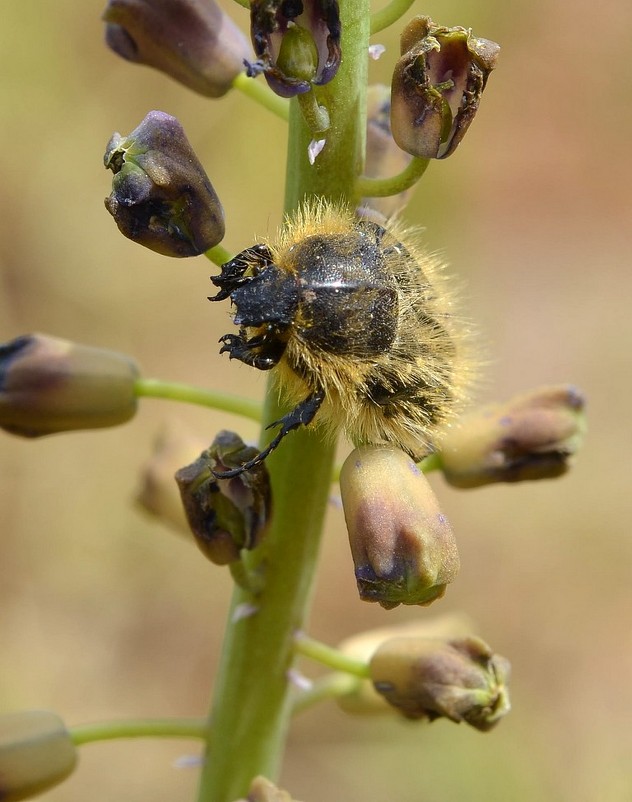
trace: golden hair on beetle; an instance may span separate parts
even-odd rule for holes
[[[379,223],[357,216],[350,208],[319,200],[305,203],[289,217],[275,239],[247,249],[222,267],[222,274],[212,280],[221,289],[214,301],[229,297],[236,308],[235,323],[240,326],[239,335],[224,335],[222,351],[252,366],[276,371],[282,397],[295,408],[279,422],[281,428],[269,447],[242,470],[260,462],[292,429],[315,422],[333,434],[343,429],[353,444],[395,444],[417,460],[434,451],[444,425],[462,408],[473,374],[468,328],[455,309],[454,296],[440,259],[422,249],[419,232],[390,219]]]

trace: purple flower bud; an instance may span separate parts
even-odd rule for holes
[[[340,480],[342,500],[360,596],[365,601],[379,602],[386,610],[402,604],[427,605],[444,594],[446,585],[454,579],[459,570],[459,558],[451,527],[443,514],[425,476],[410,458],[399,449],[387,446],[366,446],[353,451],[343,465]]]
[[[137,367],[128,357],[114,352],[76,344],[40,334],[33,334],[20,337],[0,347],[0,427],[9,432],[26,437],[36,437],[58,432],[114,426],[128,421],[136,413],[136,398],[134,388],[138,373]]]
[[[391,124],[395,140],[402,150],[422,158],[445,158],[453,152],[463,137],[476,112],[490,72],[495,67],[500,47],[495,42],[474,37],[470,29],[459,27],[449,28],[435,25],[429,17],[420,16],[413,19],[401,35],[401,57],[395,67],[392,84]]]
[[[111,49],[127,60],[156,68],[197,92],[210,97],[220,97],[230,89],[233,80],[243,69],[244,60],[250,55],[251,49],[245,36],[213,0],[109,0],[103,15],[106,25],[106,42]]]
[[[0,799],[4,802],[15,802],[37,796],[60,783],[72,773],[77,763],[77,751],[63,722],[54,712],[32,710],[0,715]]]
[[[571,459],[580,447],[585,430],[584,397],[575,387],[564,385],[541,388],[514,398],[503,404],[490,405],[465,416],[446,431],[441,443],[441,465],[448,483],[458,487],[469,488],[491,483],[553,478],[562,475],[569,469]]]
[[[490,730],[510,709],[507,687],[510,667],[506,659],[493,653],[488,645],[478,637],[467,636],[448,640],[440,639],[400,637],[386,641],[377,650],[370,661],[370,673],[375,689],[407,718],[434,720],[439,717],[445,717],[457,723],[465,722],[482,731]]]
[[[248,65],[251,76],[263,72],[268,83],[275,93],[283,97],[291,97],[309,91],[313,85],[327,84],[335,76],[341,60],[340,41],[340,20],[337,0],[251,0],[251,37],[258,61]]]
[[[139,126],[126,137],[115,132],[108,144],[104,158],[105,166],[113,171],[112,193],[105,201],[106,208],[114,218],[121,233],[142,245],[164,255],[176,257],[198,256],[220,242],[225,233],[223,209],[213,187],[187,139],[182,126],[176,118],[158,110],[148,113]]]
[[[267,468],[263,463],[230,479],[217,479],[213,474],[213,470],[220,472],[239,467],[258,453],[258,449],[246,446],[237,434],[223,430],[217,436],[209,448],[193,463],[179,470],[175,475],[189,525],[202,552],[215,564],[224,565],[238,560],[242,549],[251,550],[259,544],[266,530],[271,508],[271,493]]]

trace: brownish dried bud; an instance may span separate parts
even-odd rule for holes
[[[387,178],[398,174],[406,168],[413,157],[401,149],[395,142],[392,135],[390,123],[391,101],[391,92],[389,87],[380,84],[368,86],[367,99],[367,128],[366,157],[364,175],[370,178]],[[360,202],[381,214],[386,218],[389,218],[404,207],[412,192],[412,188],[394,196],[365,198]]]
[[[132,240],[161,254],[174,257],[187,257],[200,255],[221,241],[225,231],[223,210],[217,195],[201,164],[197,158],[178,120],[163,112],[152,110],[128,137],[115,132],[108,144],[104,158],[104,165],[113,172],[112,193],[105,201],[106,208],[114,218],[121,233]]]
[[[569,469],[571,459],[579,448],[585,431],[584,398],[580,390],[568,385],[541,388],[516,397],[503,404],[489,405],[463,417],[446,432],[441,443],[441,465],[448,483],[458,487],[469,488],[492,483],[552,478],[562,475]]]
[[[436,25],[429,17],[420,16],[413,19],[404,30],[401,37],[401,57],[395,67],[392,84],[391,126],[395,140],[402,149],[421,158],[445,158],[453,152],[465,134],[478,108],[490,72],[495,67],[500,47],[492,41],[474,37],[470,29],[459,27],[448,28]]]
[[[281,789],[271,782],[262,776],[258,776],[253,780],[246,799],[237,800],[237,802],[298,802],[288,792]]]
[[[134,416],[137,407],[135,388],[138,370],[134,362],[126,356],[115,352],[81,345],[40,334],[32,334],[19,337],[10,342],[0,346],[0,427],[13,434],[28,437],[36,437],[65,431],[108,427],[122,424]]]
[[[332,80],[338,69],[341,57],[340,44],[340,20],[337,0],[251,0],[251,37],[258,61],[248,65],[248,74],[253,75],[263,72],[267,82],[274,92],[283,97],[291,97],[309,91],[313,85],[323,85]]]
[[[510,709],[507,686],[510,668],[507,659],[493,653],[487,644],[478,637],[469,636],[450,640],[401,637],[387,641],[379,647],[370,662],[370,673],[375,689],[407,718],[433,720],[439,717],[445,717],[457,723],[464,721],[482,732],[491,729]]]
[[[226,471],[240,466],[259,453],[257,448],[246,446],[237,434],[223,430],[218,434],[210,447],[193,463],[177,471],[175,478],[178,485],[189,525],[202,552],[215,564],[224,565],[238,560],[242,549],[251,550],[259,544],[265,532],[271,513],[271,492],[266,464],[261,463],[233,478],[219,479],[214,476],[213,471]]]
[[[202,95],[216,98],[225,94],[231,87],[232,81],[244,68],[244,60],[249,57],[251,49],[245,36],[213,0],[110,0],[102,16],[106,24],[106,42],[111,49],[126,60],[156,68]]]
[[[360,596],[363,600],[377,602],[387,609],[403,604],[427,605],[444,594],[446,585],[454,579],[459,570],[459,558],[451,527],[443,514],[426,478],[414,462],[401,450],[388,446],[366,446],[354,450],[343,464],[340,480],[342,500]]]
[[[63,722],[55,713],[45,711],[22,711],[0,716],[0,799],[4,802],[16,802],[34,797],[59,784],[71,774],[77,764],[77,751]]]

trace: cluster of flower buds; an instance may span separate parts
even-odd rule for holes
[[[245,445],[237,434],[223,430],[217,436],[209,448],[193,463],[177,471],[175,478],[179,488],[187,520],[201,551],[215,564],[224,565],[237,561],[241,551],[254,549],[262,540],[269,520],[271,508],[271,492],[266,465],[262,463],[234,478],[218,479],[214,476],[213,471],[223,472],[240,466],[258,453],[258,449]]]
[[[109,141],[104,158],[104,165],[113,172],[112,193],[105,201],[106,207],[115,220],[120,231],[127,237],[161,254],[176,257],[189,257],[201,254],[221,241],[225,231],[223,210],[217,195],[177,119],[161,111],[150,111],[138,127],[127,136],[115,133]]]
[[[459,557],[451,527],[439,508],[436,498],[423,474],[414,462],[401,450],[388,446],[366,446],[354,450],[343,464],[340,480],[341,494],[360,597],[389,609],[401,604],[426,605],[443,595],[447,584],[455,578],[459,568]]]
[[[4,802],[15,802],[37,796],[60,783],[71,774],[77,764],[77,751],[63,722],[55,713],[45,711],[23,711],[0,716],[0,799]]]
[[[510,709],[507,687],[510,668],[505,658],[495,654],[483,640],[473,635],[451,639],[400,637],[387,640],[376,651],[370,661],[370,674],[374,687],[387,701],[407,718],[433,720],[439,717],[445,717],[457,723],[464,721],[482,732],[491,729]]]
[[[127,60],[152,67],[161,71],[202,95],[216,98],[225,94],[230,88],[235,77],[243,71],[244,61],[251,53],[247,38],[213,0],[109,0],[103,15],[106,26],[106,42],[113,51]]]
[[[235,801],[237,802],[298,802],[286,791],[277,787],[277,786],[262,776],[257,776],[253,781],[249,790],[247,797]]]
[[[124,423],[134,416],[137,406],[135,391],[138,369],[134,362],[126,356],[115,352],[81,345],[40,334],[32,334],[19,337],[0,346],[0,427],[9,432],[26,437],[36,437],[64,431],[109,427]]]
[[[272,91],[283,97],[292,97],[309,91],[312,87],[325,84],[332,80],[337,71],[341,60],[340,39],[341,27],[337,0],[251,0],[251,35],[257,61],[249,66],[249,74],[254,75],[262,71]]]
[[[470,29],[438,26],[428,17],[420,16],[413,19],[404,30],[401,37],[401,57],[395,67],[392,84],[391,124],[394,138],[400,148],[415,156],[423,158],[445,158],[453,152],[463,137],[476,112],[489,75],[495,66],[500,48],[495,42],[474,37]]]
[[[573,386],[563,385],[541,388],[513,398],[506,403],[487,406],[461,418],[444,436],[441,443],[441,466],[448,482],[456,487],[470,488],[496,482],[515,482],[525,480],[552,478],[562,475],[568,470],[572,458],[580,446],[585,431],[584,396]]]

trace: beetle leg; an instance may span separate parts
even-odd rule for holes
[[[283,353],[285,346],[274,339],[267,340],[266,334],[247,339],[245,335],[245,330],[241,329],[239,334],[227,334],[221,337],[219,342],[223,344],[219,354],[228,352],[230,359],[236,359],[247,365],[262,370],[270,370],[277,365]]]
[[[302,401],[280,420],[274,422],[267,427],[269,429],[275,426],[281,427],[268,446],[252,459],[237,468],[225,472],[213,471],[214,476],[221,479],[233,478],[263,462],[266,458],[280,443],[287,434],[301,426],[306,426],[313,420],[325,397],[324,389],[320,388]]]
[[[212,301],[220,301],[228,298],[235,289],[251,281],[254,276],[244,276],[245,272],[254,265],[261,269],[266,267],[272,263],[272,255],[268,246],[263,244],[257,244],[243,251],[231,260],[222,265],[220,275],[211,277],[212,284],[220,288],[218,294],[208,298]]]

